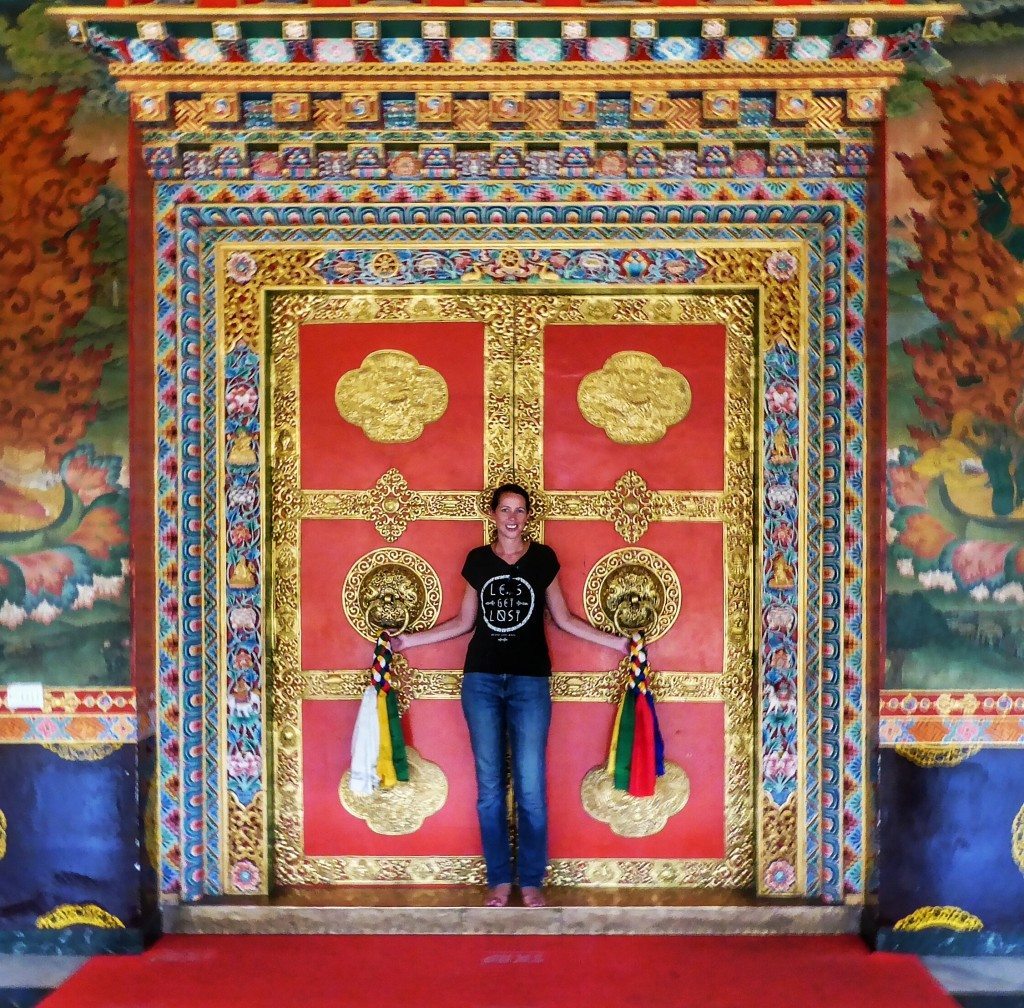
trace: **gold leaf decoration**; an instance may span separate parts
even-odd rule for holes
[[[349,813],[366,822],[367,826],[376,833],[389,836],[407,835],[416,832],[426,819],[444,806],[448,792],[447,781],[441,768],[421,757],[415,749],[407,747],[409,782],[400,782],[390,789],[381,789],[367,796],[353,794],[350,787],[350,771],[345,772],[339,786],[339,797],[342,805]]]
[[[669,818],[683,809],[690,797],[690,784],[688,776],[678,765],[666,761],[664,775],[657,778],[654,795],[649,797],[636,797],[614,787],[614,777],[609,774],[604,766],[594,768],[585,776],[581,786],[581,798],[584,809],[592,818],[608,824],[612,831],[619,836],[633,838],[652,836],[664,829]]]
[[[109,929],[125,928],[124,922],[95,904],[63,904],[37,918],[36,925],[37,929],[57,930],[76,925],[86,925]]]
[[[388,444],[414,442],[422,435],[425,425],[439,419],[447,409],[449,399],[447,384],[438,372],[418,362],[415,357],[402,351],[386,349],[369,353],[358,369],[347,372],[340,378],[336,387],[335,402],[341,417],[363,430],[371,441]]]
[[[985,928],[980,918],[960,908],[953,906],[927,906],[919,908],[893,925],[893,930],[908,931],[918,931],[930,928],[941,928],[961,932],[979,931]]]
[[[901,756],[918,766],[928,768],[957,766],[979,752],[982,748],[980,742],[963,745],[944,745],[936,743],[918,743],[916,744],[902,744],[894,746],[894,750]]]
[[[7,820],[5,815],[1,809],[0,812],[0,859],[3,859],[7,851]]]
[[[664,437],[670,427],[684,419],[690,410],[693,397],[688,381],[680,372],[664,366],[652,355],[638,351],[621,351],[610,356],[601,369],[585,376],[578,388],[577,399],[580,410],[587,422],[604,430],[610,440],[617,443],[635,445],[656,443]]]

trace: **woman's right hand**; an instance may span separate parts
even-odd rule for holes
[[[407,647],[407,635],[403,634],[399,634],[391,638],[389,643],[392,651],[395,652],[401,652]]]

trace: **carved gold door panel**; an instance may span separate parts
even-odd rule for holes
[[[487,540],[484,488],[512,477],[537,492],[533,534],[554,547],[562,563],[561,582],[571,608],[599,625],[650,623],[650,655],[668,767],[653,798],[631,798],[604,785],[592,771],[605,763],[622,674],[613,652],[551,630],[554,712],[549,753],[551,879],[556,883],[744,886],[753,873],[750,588],[753,529],[751,418],[754,303],[747,296],[693,292],[608,294],[575,290],[571,293],[398,292],[300,297],[273,328],[273,558],[276,875],[279,882],[481,882],[472,762],[458,698],[465,639],[413,650],[394,664],[409,706],[404,719],[412,753],[411,780],[386,793],[360,799],[347,787],[351,733],[372,658],[373,611],[391,606],[399,621],[422,625],[455,614],[465,590],[458,571],[467,550]]]

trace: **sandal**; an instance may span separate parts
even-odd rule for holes
[[[507,906],[509,901],[511,890],[511,885],[507,883],[494,886],[489,888],[487,898],[484,904],[485,907],[497,908]]]
[[[547,906],[547,902],[540,887],[522,887],[522,898],[524,907],[531,908],[541,908]]]

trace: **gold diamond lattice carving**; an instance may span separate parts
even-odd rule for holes
[[[425,425],[439,419],[447,409],[449,399],[447,384],[438,372],[418,362],[414,356],[402,351],[386,349],[369,354],[358,369],[347,372],[337,382],[335,400],[339,413],[347,421],[359,427],[371,441],[388,444],[412,442],[422,435]]]
[[[609,439],[616,443],[633,445],[652,444],[662,439],[669,428],[685,418],[691,408],[692,394],[688,381],[680,372],[664,366],[652,355],[638,351],[623,351],[610,356],[601,369],[585,376],[578,389],[577,400],[582,414],[589,423],[604,430]]]

